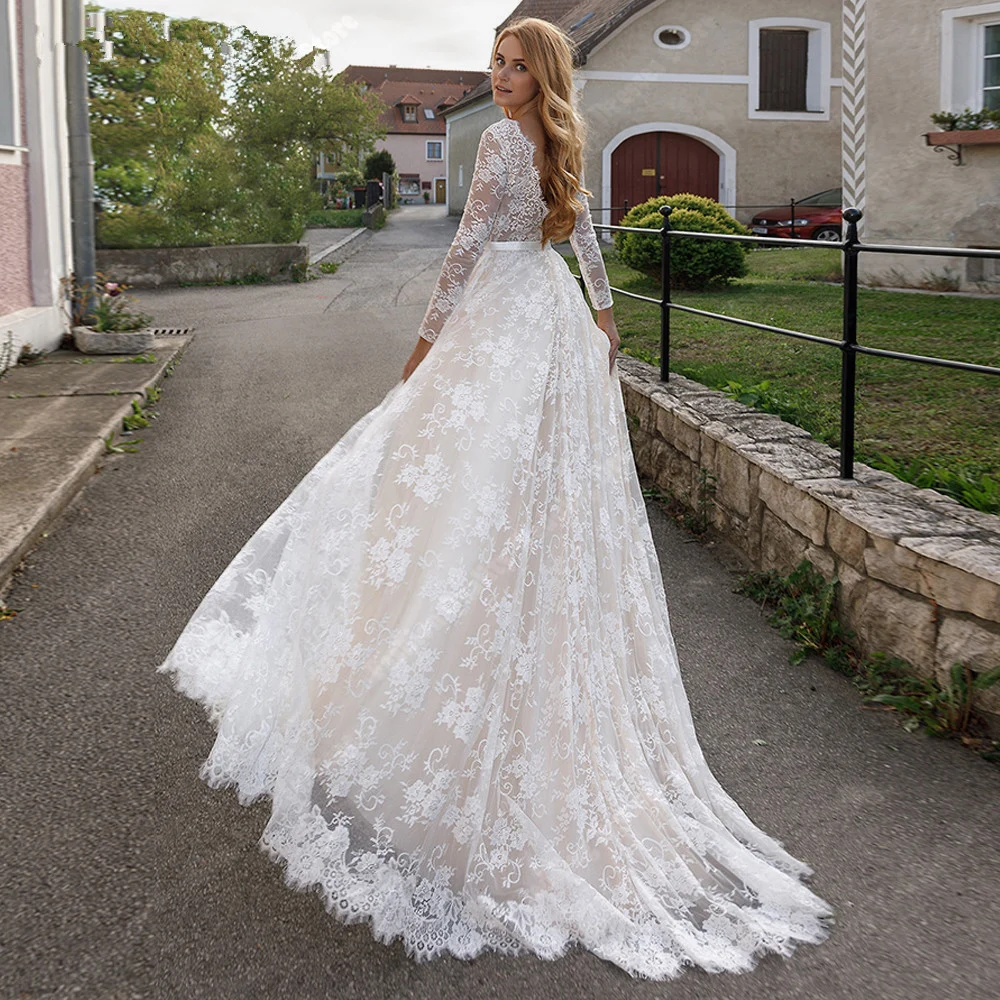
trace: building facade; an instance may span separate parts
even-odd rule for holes
[[[62,5],[52,0],[0,0],[0,229],[0,364],[10,364],[25,346],[36,352],[57,348],[69,323],[63,306],[64,285],[72,271],[72,258]]]
[[[870,242],[1000,249],[1000,128],[974,137],[960,133],[939,137],[930,116],[936,113],[1000,108],[1000,0],[958,6],[926,0],[845,0],[845,63],[852,68],[845,75],[845,90],[851,113],[845,115],[844,168],[845,204],[854,204],[865,212],[863,235]],[[868,282],[1000,291],[1000,261],[941,257],[861,255],[862,275]],[[928,146],[928,137],[943,144]]]
[[[401,202],[406,203],[428,200],[433,203],[446,203],[448,199],[446,166],[447,160],[447,139],[444,112],[486,79],[486,73],[471,71],[415,69],[392,65],[385,67],[351,65],[342,72],[344,77],[379,95],[385,107],[379,122],[388,131],[385,139],[376,143],[376,149],[384,149],[392,155],[399,178],[399,194]],[[320,163],[318,178],[333,177],[337,167],[324,159]]]
[[[508,17],[539,16],[560,24],[575,43],[578,55],[575,76],[579,109],[588,126],[584,176],[595,221],[617,223],[627,207],[657,195],[689,191],[718,199],[740,219],[748,220],[758,207],[780,205],[838,185],[841,174],[841,0],[724,0],[708,6],[698,0],[662,0],[581,4],[526,0]],[[462,211],[481,130],[503,113],[493,104],[488,80],[447,112],[451,211]]]

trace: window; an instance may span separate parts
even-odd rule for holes
[[[965,109],[1000,109],[1000,0],[950,9],[942,12],[941,33],[941,92],[940,109],[959,113]]]
[[[662,48],[673,49],[683,49],[690,43],[690,33],[682,27],[674,26],[663,26],[656,29],[653,36],[656,44]]]
[[[1000,23],[984,25],[983,48],[984,52],[983,71],[983,97],[982,106],[987,109],[994,110],[1000,110]]]
[[[432,120],[436,117],[433,109],[429,108],[424,108],[424,115],[425,119]]]
[[[750,86],[748,90],[748,117],[752,119],[768,119],[830,121],[831,65],[831,26],[829,22],[800,18],[764,18],[749,22],[749,50]]]
[[[13,5],[9,0],[0,0],[0,146],[15,147],[19,145],[19,108],[15,37],[14,27],[16,23]]]
[[[759,34],[759,80],[758,111],[777,111],[805,112],[809,110],[807,104],[808,55],[808,32],[800,29],[764,29]]]
[[[443,160],[443,145],[442,141],[426,141],[426,160]]]
[[[398,193],[402,196],[418,196],[420,193],[420,180],[419,175],[405,174],[399,176],[398,189]]]
[[[417,110],[416,105],[410,104],[403,104],[403,122],[417,122]]]
[[[842,193],[842,188],[835,188],[801,199],[796,202],[796,206],[835,207],[841,207],[843,202]]]

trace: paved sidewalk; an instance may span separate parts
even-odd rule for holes
[[[59,350],[32,365],[13,367],[0,376],[0,593],[23,557],[35,545],[47,527],[92,475],[106,453],[104,439],[123,430],[122,419],[131,411],[133,399],[144,403],[151,387],[156,386],[190,341],[191,335],[157,337],[150,362],[137,362],[126,356],[86,355],[70,350]]]

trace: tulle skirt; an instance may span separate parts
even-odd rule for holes
[[[471,957],[485,949],[555,958],[577,944],[639,976],[666,979],[691,964],[712,972],[749,970],[765,951],[788,955],[799,942],[820,942],[828,933],[832,909],[801,882],[811,870],[756,826],[713,778],[697,742],[672,640],[661,578],[631,451],[618,376],[609,370],[607,336],[596,326],[566,263],[553,248],[529,243],[488,243],[432,350],[408,380],[398,384],[323,457],[243,548],[205,597],[161,668],[208,709],[219,733],[202,774],[214,786],[233,786],[244,804],[269,795],[273,809],[260,843],[284,868],[289,884],[318,889],[328,909],[346,921],[369,920],[379,940],[401,939],[410,955]]]

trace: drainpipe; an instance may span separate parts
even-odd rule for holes
[[[89,126],[87,55],[79,43],[85,39],[85,14],[83,0],[63,0],[65,63],[70,180],[70,200],[75,281],[81,295],[79,303],[72,304],[81,313],[72,319],[76,324],[89,312],[95,279],[95,236],[93,162]]]

